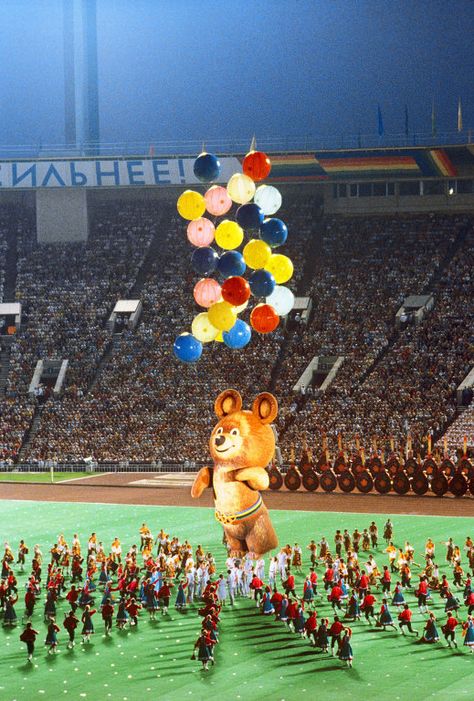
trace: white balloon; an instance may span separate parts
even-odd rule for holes
[[[261,185],[256,190],[254,198],[254,202],[262,209],[263,213],[267,216],[275,214],[281,206],[282,202],[282,195],[276,187],[269,185]]]
[[[220,331],[213,326],[209,320],[207,312],[197,314],[192,323],[192,335],[203,343],[208,343],[214,340]]]
[[[266,298],[266,302],[271,305],[279,316],[286,316],[293,308],[295,301],[294,295],[290,289],[284,286],[276,285],[271,295]]]
[[[255,183],[251,178],[244,174],[241,173],[237,173],[232,175],[227,184],[227,192],[233,202],[240,204],[244,204],[251,201],[255,193]]]

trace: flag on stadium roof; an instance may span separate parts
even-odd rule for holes
[[[460,96],[458,102],[457,123],[457,129],[459,133],[463,130],[462,111],[461,99]]]
[[[382,114],[381,109],[379,104],[378,107],[378,133],[381,137],[384,133],[384,127]]]

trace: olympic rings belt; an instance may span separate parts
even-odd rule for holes
[[[240,512],[234,513],[227,513],[216,510],[215,515],[216,520],[223,524],[231,524],[236,521],[240,521],[245,519],[257,512],[262,505],[263,501],[260,494],[257,501],[250,507]]]

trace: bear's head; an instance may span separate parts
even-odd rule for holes
[[[227,389],[218,396],[215,402],[215,412],[220,420],[213,429],[210,440],[210,451],[215,463],[231,469],[237,469],[245,467],[265,467],[273,458],[275,447],[275,438],[274,433],[270,425],[276,417],[278,412],[278,404],[276,398],[271,394],[266,392],[259,394],[253,403],[252,410],[242,410],[242,398],[237,390]]]

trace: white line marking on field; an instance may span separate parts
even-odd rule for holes
[[[67,482],[72,482],[80,480],[85,480],[95,478],[101,476],[105,476],[110,475],[116,473],[111,472],[108,472],[104,473],[97,473],[80,477],[74,478],[68,478],[60,479],[56,481],[54,481],[55,484],[59,484]]]

